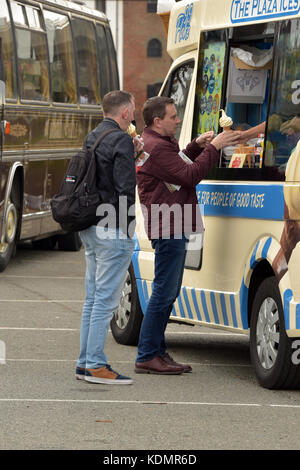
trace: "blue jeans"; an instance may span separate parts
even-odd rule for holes
[[[142,324],[139,338],[137,362],[141,362],[150,360],[159,355],[164,356],[166,352],[165,331],[173,305],[180,292],[184,268],[186,253],[186,244],[188,240],[182,235],[182,239],[157,239],[152,241],[152,246],[155,250],[155,274],[152,293]]]
[[[85,280],[86,292],[86,298],[82,313],[82,317],[80,337],[80,352],[77,364],[79,367],[90,368],[98,368],[107,364],[107,358],[104,352],[104,346],[110,322],[114,312],[117,308],[120,301],[121,293],[127,270],[129,266],[134,248],[134,240],[127,238],[121,238],[120,234],[124,237],[123,233],[116,229],[109,229],[97,226],[92,226],[79,233],[85,248],[86,266],[86,276]]]

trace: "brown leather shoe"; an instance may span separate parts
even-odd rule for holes
[[[151,360],[143,362],[136,362],[135,367],[135,372],[138,373],[161,374],[162,375],[178,375],[183,373],[184,371],[183,367],[176,365],[170,365],[165,362],[159,355]]]
[[[177,363],[167,352],[165,356],[160,356],[165,363],[169,365],[178,366],[182,367],[184,369],[184,373],[187,373],[192,371],[192,367],[188,364]]]

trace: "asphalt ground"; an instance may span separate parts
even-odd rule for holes
[[[84,275],[85,267],[83,250],[76,253],[56,251],[36,251],[29,246],[20,248],[5,272],[0,274],[0,347],[6,346],[5,363],[0,365],[0,450],[130,450],[201,450],[300,449],[300,391],[271,391],[261,388],[256,381],[250,362],[248,337],[202,327],[171,324],[167,326],[167,341],[170,353],[179,361],[191,363],[194,372],[177,376],[163,376],[134,374],[136,348],[117,344],[109,331],[106,350],[111,366],[119,372],[135,379],[131,386],[89,384],[75,379],[75,369],[79,346],[79,332],[84,293]]]

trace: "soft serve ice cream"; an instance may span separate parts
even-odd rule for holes
[[[227,116],[224,110],[222,109],[221,108],[222,115],[219,120],[219,123],[221,127],[222,127],[224,131],[229,130],[230,130],[231,126],[232,126],[233,122],[231,118],[232,117]]]

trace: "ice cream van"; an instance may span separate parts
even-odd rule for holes
[[[167,47],[173,62],[159,94],[174,98],[181,124],[177,137],[183,149],[193,138],[206,131],[221,132],[220,117],[228,118],[231,128],[246,131],[249,138],[243,146],[226,148],[221,151],[218,165],[195,187],[205,227],[204,237],[187,255],[181,292],[174,305],[170,320],[188,324],[219,328],[249,335],[251,359],[259,385],[271,389],[291,389],[300,387],[300,122],[300,0],[181,0],[173,4],[170,12],[161,12],[163,17],[167,17],[168,38]],[[144,231],[142,213],[137,205],[136,247],[126,280],[120,305],[111,323],[113,335],[117,342],[124,344],[136,344],[142,319],[151,293],[154,270],[154,253]]]

